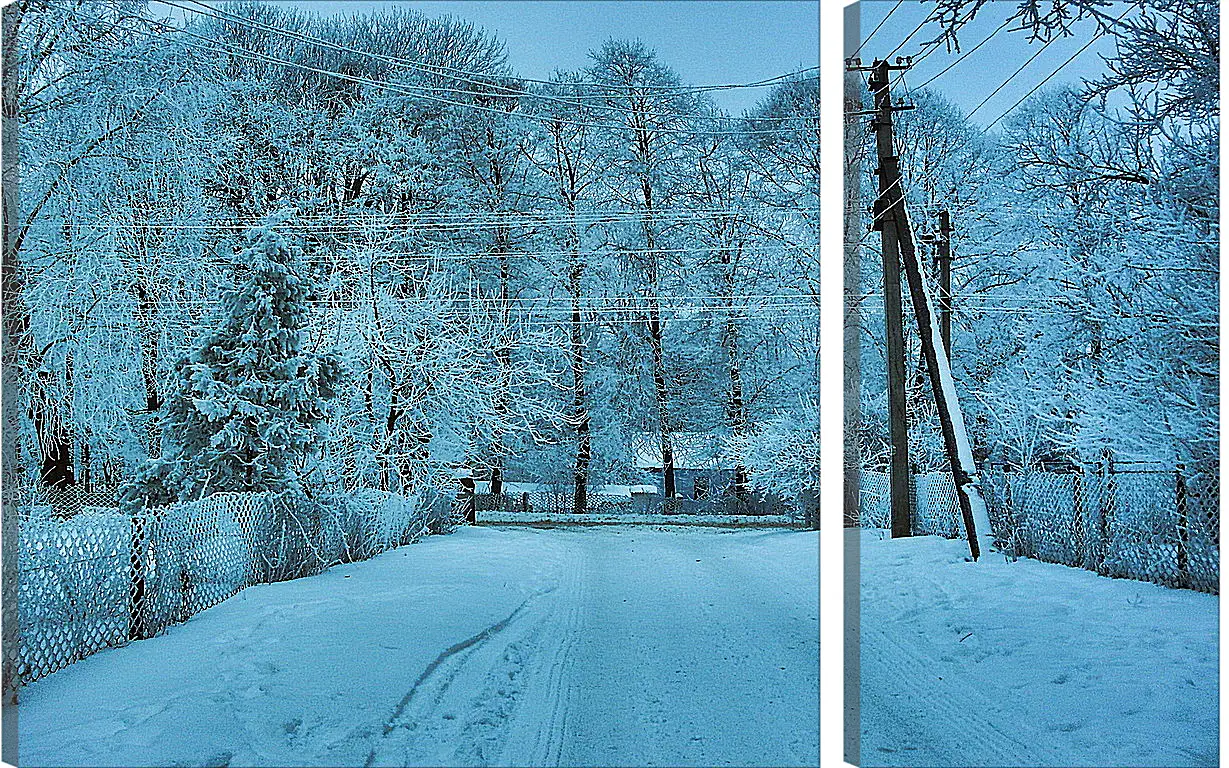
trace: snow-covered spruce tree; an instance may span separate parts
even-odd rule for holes
[[[124,492],[125,501],[139,505],[192,500],[223,491],[270,492],[299,496],[307,492],[300,469],[321,445],[329,403],[341,380],[341,365],[333,355],[305,351],[303,341],[311,291],[310,281],[303,275],[302,250],[275,229],[276,218],[247,232],[248,246],[239,252],[236,286],[224,293],[218,326],[203,334],[195,350],[176,365],[176,378],[163,415],[164,455],[143,465]]]

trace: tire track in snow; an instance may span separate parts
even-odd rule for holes
[[[576,652],[576,693],[570,710],[572,729],[561,762],[571,765],[775,765],[818,765],[818,681],[812,660],[817,649],[815,622],[793,620],[799,615],[814,615],[803,604],[817,594],[811,575],[815,555],[785,558],[790,567],[763,561],[755,533],[627,527],[584,542],[584,558],[590,568],[587,622]],[[794,535],[785,551],[807,551],[815,540]],[[797,749],[792,743],[797,732],[806,732]],[[765,587],[776,594],[765,600]]]
[[[506,631],[537,595],[530,597],[505,618],[442,652],[428,665],[385,722],[377,742],[371,749],[365,764],[368,768],[379,765],[410,765],[419,754],[427,765],[435,763],[420,753],[426,749],[450,745],[457,749],[461,747],[454,734],[450,738],[444,732],[456,730],[449,721],[456,719],[456,710],[466,711],[468,707],[449,707],[450,700],[471,690],[473,668],[478,664],[470,661],[498,634]],[[501,648],[496,648],[494,653],[499,654]]]
[[[957,766],[1039,765],[1044,763],[1023,740],[1002,731],[978,716],[987,703],[973,690],[953,685],[944,686],[934,673],[935,665],[892,638],[882,628],[868,627],[864,621],[861,630],[861,690],[862,765],[917,765],[919,753],[940,758],[943,764]],[[912,733],[900,734],[902,728]],[[881,720],[893,721],[890,726]]]
[[[864,614],[860,626],[861,701],[860,705],[861,765],[874,766],[946,765],[955,766],[1029,766],[1052,765],[1056,750],[1041,733],[1023,722],[1010,722],[1010,734],[982,713],[997,714],[998,708],[982,692],[962,683],[950,671],[946,680],[935,673],[942,668],[937,649],[934,657],[918,651],[917,647],[894,637],[909,624],[904,613],[897,621],[885,622],[882,615],[870,618]],[[931,599],[947,604],[951,599],[944,586],[927,583]]]
[[[366,766],[407,765],[490,765],[509,761],[542,765],[558,763],[566,720],[567,664],[582,606],[575,595],[579,584],[575,566],[569,562],[560,569],[561,582],[533,594],[504,619],[442,652],[423,672],[387,720],[367,758]]]
[[[588,573],[585,561],[577,559],[564,568],[563,575],[565,580],[555,599],[556,610],[554,624],[547,631],[551,633],[552,643],[542,649],[527,699],[541,703],[537,715],[520,719],[516,730],[505,746],[505,756],[528,765],[552,766],[561,764],[563,751],[571,736],[570,713],[575,694],[574,657],[573,650],[582,634],[588,596],[587,581]]]
[[[506,628],[524,609],[533,596],[525,600],[508,616],[468,639],[454,645],[439,654],[426,668],[397,706],[393,714],[384,725],[384,735],[389,734],[396,726],[397,721],[402,717],[417,692],[427,679],[431,677],[442,664],[455,655],[487,641],[490,637]]]

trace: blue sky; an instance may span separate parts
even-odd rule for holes
[[[752,82],[819,63],[819,0],[406,0],[398,3],[387,0],[284,0],[289,4],[324,14],[367,12],[396,5],[413,8],[431,16],[450,15],[463,18],[489,30],[506,43],[510,65],[523,77],[544,78],[557,69],[577,69],[588,65],[588,52],[610,37],[639,38],[656,50],[663,61],[677,71],[684,82],[691,84]],[[718,104],[735,115],[753,106],[767,91],[763,88],[720,91],[711,94]]]
[[[1093,78],[1105,70],[1101,55],[1112,55],[1114,45],[1110,36],[1103,36],[1067,66],[1059,67],[1095,35],[1095,23],[1084,20],[1073,27],[1072,35],[1054,42],[972,117],[983,126],[998,117],[1050,73],[1058,71],[1045,85],[1077,84],[1084,78]],[[1008,27],[929,86],[968,114],[1045,43],[1029,42],[1027,33],[1015,31]],[[933,5],[906,0],[864,46],[859,55],[867,65],[874,57],[887,55],[916,28]],[[1019,4],[1014,0],[987,3],[960,35],[962,52],[970,50],[1001,25]],[[862,0],[856,11],[860,17],[860,30],[846,25],[846,50],[849,54],[897,4],[896,0]],[[940,72],[962,54],[940,48],[920,62],[906,76],[906,83],[919,85]],[[918,55],[922,44],[937,37],[937,28],[932,25],[920,30],[896,55]],[[1109,12],[1116,15],[1126,9],[1125,5],[1109,7]]]

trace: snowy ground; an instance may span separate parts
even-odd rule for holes
[[[650,765],[816,765],[818,760],[818,536],[816,532],[605,526],[579,529],[466,528],[308,579],[254,587],[159,637],[97,654],[22,690],[19,719],[21,765]]]
[[[1218,597],[1131,581],[1102,578],[1091,572],[1024,559],[1008,564],[1000,555],[978,565],[966,562],[964,544],[933,537],[891,540],[879,531],[849,532],[861,538],[861,756],[865,766],[1213,766],[1218,756]]]

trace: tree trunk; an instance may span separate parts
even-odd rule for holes
[[[56,418],[52,412],[55,407],[45,396],[40,403],[32,406],[32,417],[40,447],[40,479],[44,485],[54,488],[64,488],[76,484],[74,464],[74,442],[70,429],[65,423],[65,415]],[[70,405],[72,401],[72,373],[73,359],[71,353],[66,359],[65,383],[66,399]],[[49,388],[49,375],[43,375],[44,392]]]
[[[862,425],[861,399],[862,383],[861,348],[862,336],[861,297],[863,289],[861,239],[847,236],[844,247],[843,282],[843,326],[842,330],[843,362],[843,521],[846,526],[860,526],[861,478],[861,456],[859,436]],[[864,141],[863,126],[855,120],[847,120],[844,129],[844,139],[846,147],[844,172],[845,188],[844,224],[846,233],[858,233],[863,225],[864,202],[862,194],[863,152],[859,144]],[[864,110],[863,81],[857,72],[847,72],[844,85],[844,105],[847,114]],[[847,23],[858,18],[856,12],[846,16]],[[847,14],[857,8],[846,8]]]
[[[490,492],[497,495],[503,492],[505,446],[503,444],[504,420],[509,414],[509,392],[511,372],[511,349],[508,335],[511,331],[510,306],[510,267],[508,257],[508,233],[505,226],[496,227],[496,253],[499,259],[500,276],[499,293],[499,304],[501,316],[500,335],[494,350],[497,371],[494,398],[494,409],[497,419],[490,442],[491,481]]]
[[[671,432],[669,426],[668,415],[669,395],[665,374],[662,326],[659,310],[654,299],[651,303],[649,325],[653,371],[660,438],[661,461],[663,470],[663,490],[666,499],[673,499],[675,495],[675,471]]]
[[[157,371],[159,356],[159,348],[156,323],[157,306],[142,281],[133,284],[133,291],[138,301],[137,323],[142,356],[141,366],[145,390],[145,407],[147,412],[154,413],[160,410],[163,401],[158,388]]]
[[[577,449],[574,471],[574,481],[575,485],[573,511],[578,514],[587,513],[587,491],[591,452],[590,416],[587,406],[585,375],[585,351],[580,300],[583,269],[577,248],[573,255],[573,264],[570,280],[572,299],[571,332],[573,391],[573,417],[576,431]]]
[[[663,491],[666,499],[673,499],[675,495],[675,469],[669,418],[669,393],[664,358],[664,333],[660,310],[656,244],[655,234],[651,223],[654,207],[652,188],[646,176],[641,186],[645,210],[643,229],[645,238],[648,269],[648,285],[651,294],[648,298],[651,355],[660,440],[661,459],[663,472]]]
[[[738,501],[746,501],[749,495],[749,474],[743,459],[742,450],[742,439],[746,437],[748,429],[748,419],[744,397],[740,365],[738,361],[738,340],[736,322],[732,318],[727,321],[726,338],[726,345],[729,364],[730,392],[728,407],[728,414],[731,430],[737,441],[739,448],[736,454],[732,490]]]
[[[381,490],[392,491],[393,460],[392,456],[395,451],[395,437],[402,412],[399,403],[399,398],[396,385],[390,377],[389,381],[390,395],[389,409],[385,425],[385,434],[384,447],[380,454]]]

